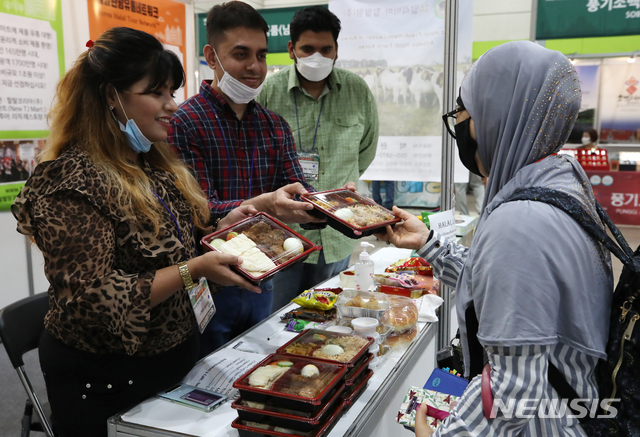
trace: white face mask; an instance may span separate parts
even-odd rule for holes
[[[316,82],[321,81],[328,77],[332,70],[333,69],[334,59],[324,57],[318,52],[316,52],[310,56],[301,58],[297,57],[294,51],[294,55],[297,61],[296,66],[299,73],[306,79],[312,82]]]
[[[591,141],[590,137],[582,137],[581,140],[583,145],[587,145],[591,143]]]
[[[218,79],[217,75],[215,76],[221,91],[235,103],[240,104],[245,104],[256,98],[260,93],[264,84],[264,80],[257,89],[252,88],[235,79],[224,70],[224,69],[214,48],[214,53],[218,62],[218,64],[224,73],[222,79]]]
[[[127,119],[126,127],[115,117],[115,113],[111,112],[113,117],[117,121],[122,132],[124,133],[130,147],[137,153],[148,153],[153,142],[147,139],[141,131],[133,119],[129,119],[126,113],[119,97],[119,93],[115,90],[119,102],[124,115]]]

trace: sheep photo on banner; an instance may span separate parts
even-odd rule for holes
[[[396,180],[395,203],[400,206],[434,207],[439,206],[442,150],[442,114],[451,108],[442,108],[444,49],[444,0],[376,0],[370,1],[336,0],[329,3],[329,9],[342,20],[342,29],[339,40],[339,56],[336,65],[359,74],[364,79],[376,99],[380,122],[380,135],[376,157],[362,177],[358,189],[366,195],[370,193],[370,184],[361,181],[381,180]],[[458,85],[471,65],[473,0],[460,0],[458,32]],[[468,183],[468,172],[456,157],[455,182]]]

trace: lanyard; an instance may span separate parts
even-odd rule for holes
[[[317,135],[317,131],[319,126],[321,114],[322,112],[326,96],[325,94],[322,99],[321,106],[318,117],[315,129],[312,146],[311,152],[314,152],[315,146]],[[299,124],[298,111],[297,99],[295,89],[293,93],[294,97],[294,102],[296,114],[296,118],[298,131],[299,142],[300,150],[303,151],[300,133],[300,128]]]
[[[152,189],[151,190],[159,200],[171,216],[176,226],[178,233],[179,239],[183,246],[184,256],[186,262],[188,259],[186,251],[179,224],[176,218],[170,209],[158,194]],[[191,216],[189,216],[190,219],[192,236],[194,243],[194,247],[197,257],[198,255],[197,247],[195,245],[195,237],[193,224]]]
[[[249,186],[247,198],[251,197],[252,188],[252,184],[254,165],[257,148],[258,144],[257,140],[258,132],[256,121],[256,116],[253,120],[254,128],[254,148],[252,156],[251,167],[251,171],[249,179]],[[224,143],[227,156],[228,164],[228,169],[230,173],[233,167],[231,162],[229,150],[224,133],[224,131],[216,112],[211,104],[208,99],[204,96],[202,96],[209,106],[214,115],[218,125]],[[229,190],[232,194],[235,199],[239,199],[239,195],[237,191],[233,193],[233,179],[232,175],[229,179],[230,181],[230,185]]]

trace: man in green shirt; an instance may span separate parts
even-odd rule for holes
[[[314,6],[296,12],[290,25],[291,40],[288,44],[289,56],[296,63],[267,77],[262,92],[256,100],[262,105],[284,117],[292,129],[298,154],[306,179],[316,190],[321,191],[343,187],[349,182],[358,180],[374,158],[378,140],[378,115],[374,97],[363,79],[354,73],[334,67],[338,49],[337,39],[341,28],[339,19],[325,7]],[[298,264],[274,276],[274,299],[272,311],[278,310],[301,292],[337,274],[348,266],[350,256],[357,242],[330,228],[319,230],[303,230],[296,225],[294,229],[316,244],[323,246],[323,251],[313,253],[304,263]]]

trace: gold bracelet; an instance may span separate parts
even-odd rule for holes
[[[177,264],[178,267],[180,275],[184,284],[184,288],[188,290],[194,287],[194,283],[191,275],[188,268],[186,260],[181,262]]]

